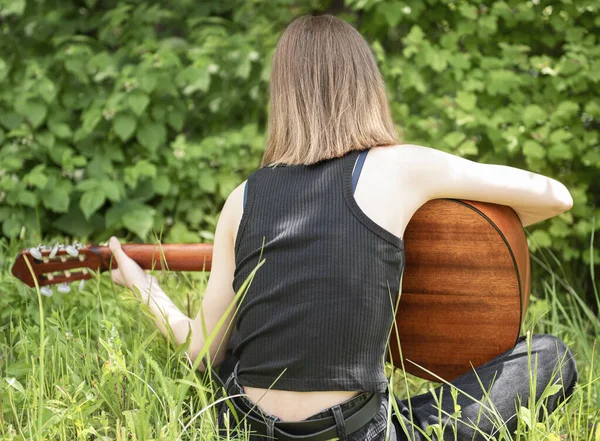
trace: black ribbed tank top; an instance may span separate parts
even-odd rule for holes
[[[247,180],[247,199],[236,239],[235,250],[236,266],[233,285],[237,292],[261,259],[265,261],[256,273],[245,295],[239,302],[236,323],[240,340],[233,353],[239,361],[238,371],[240,384],[253,387],[300,391],[337,390],[383,392],[387,386],[383,365],[404,263],[403,240],[378,225],[363,213],[352,195],[352,172],[359,152],[352,152],[341,158],[323,161],[314,165],[268,166],[255,171]]]

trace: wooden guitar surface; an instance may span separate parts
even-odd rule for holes
[[[408,372],[424,378],[437,380],[418,365],[449,381],[497,356],[513,347],[520,333],[520,326],[529,300],[530,278],[529,254],[523,227],[515,212],[510,207],[478,202],[440,199],[429,202],[419,209],[408,225],[404,235],[406,262],[401,295],[396,317],[397,332],[393,329],[390,341],[390,360],[400,368],[400,348],[404,359],[404,368]]]
[[[448,381],[488,361],[514,346],[527,305],[530,285],[528,248],[522,225],[515,212],[509,207],[486,203],[448,199],[429,201],[416,212],[406,229],[404,237],[406,264],[395,324],[390,341],[389,361],[409,372],[424,378],[436,380],[438,376]],[[62,284],[67,291],[69,282],[88,279],[93,271],[105,271],[117,267],[107,246],[34,247],[20,252],[12,269],[12,274],[33,288],[36,283],[48,290],[47,285]],[[177,271],[211,271],[212,244],[123,244],[124,251],[144,269],[165,269]],[[418,366],[432,372],[433,376]],[[401,363],[400,352],[405,359]]]

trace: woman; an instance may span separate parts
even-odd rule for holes
[[[438,198],[470,199],[512,206],[526,227],[570,209],[573,200],[564,185],[550,178],[505,166],[479,164],[423,146],[399,144],[390,115],[383,80],[368,45],[353,27],[330,15],[301,17],[292,22],[280,38],[272,63],[268,141],[261,168],[228,196],[216,229],[212,270],[203,301],[203,315],[191,320],[179,311],[150,276],[125,255],[115,237],[110,244],[120,268],[113,271],[113,281],[140,291],[155,313],[155,322],[165,336],[169,325],[178,344],[185,341],[191,331],[189,354],[195,361],[211,334],[209,357],[215,366],[224,360],[233,324],[240,333],[233,355],[239,362],[227,379],[226,390],[229,395],[244,395],[232,399],[233,408],[222,406],[220,422],[232,426],[238,418],[250,423],[254,439],[352,440],[423,439],[433,431],[439,439],[484,439],[486,434],[498,434],[498,425],[511,432],[516,427],[515,402],[527,403],[530,392],[526,341],[520,341],[512,350],[456,380],[460,418],[447,385],[440,399],[429,393],[398,403],[388,425],[389,394],[382,361],[393,316],[390,305],[398,295],[404,262],[403,233],[413,214],[427,201]],[[536,399],[553,382],[563,387],[546,402],[550,413],[561,399],[570,395],[578,375],[572,356],[562,341],[550,336],[534,336],[531,342],[532,354],[537,357]],[[249,277],[253,279],[234,316],[235,294]],[[482,405],[482,385],[489,394]],[[225,315],[225,324],[217,329],[217,322]]]

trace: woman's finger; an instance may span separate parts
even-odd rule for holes
[[[114,283],[118,285],[125,286],[126,284],[120,269],[113,269],[115,270],[111,270],[111,278]]]
[[[116,259],[120,267],[128,257],[124,252],[119,241],[116,237],[112,236],[109,242],[109,247]]]
[[[109,242],[109,247],[113,254],[117,264],[118,268],[113,271],[111,275],[112,278],[115,283],[132,288],[135,284],[140,288],[149,285],[148,276],[142,268],[124,252],[118,239],[113,236]]]

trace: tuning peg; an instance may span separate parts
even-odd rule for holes
[[[53,295],[53,292],[51,288],[47,286],[44,286],[40,288],[40,293],[45,296],[50,297]]]
[[[73,257],[77,257],[79,253],[79,252],[75,247],[70,245],[71,246],[67,246],[66,249],[67,254],[68,254]]]
[[[49,258],[53,259],[56,255],[59,248],[58,244],[55,244],[55,245],[52,249],[49,255]]]
[[[33,247],[29,249],[29,254],[30,252],[31,256],[38,260],[40,260],[42,259],[42,255],[39,249],[35,247]]]
[[[70,292],[71,290],[70,286],[66,283],[60,283],[57,288],[58,292],[65,294]]]

